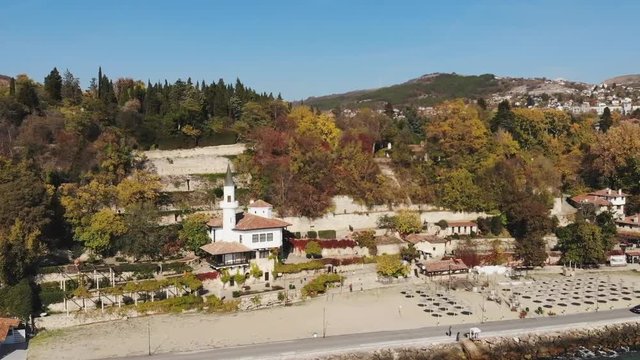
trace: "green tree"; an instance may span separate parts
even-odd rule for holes
[[[314,258],[320,258],[322,255],[322,249],[317,241],[309,241],[305,246],[305,250],[307,257]]]
[[[485,192],[478,186],[474,182],[473,175],[467,170],[463,168],[446,173],[440,181],[437,188],[438,200],[439,205],[454,211],[469,211],[488,210],[484,196]]]
[[[206,224],[208,217],[204,214],[194,214],[187,217],[182,223],[182,227],[179,232],[179,239],[183,241],[188,249],[195,252],[199,251],[200,247],[206,244],[210,241],[208,234],[208,229]]]
[[[44,87],[45,91],[51,100],[58,102],[62,100],[62,78],[59,73],[55,66],[52,71],[45,77],[44,82]]]
[[[382,255],[377,258],[377,274],[387,277],[396,277],[406,276],[409,272],[409,267],[404,264],[398,255]]]
[[[146,257],[153,259],[157,259],[161,254],[163,239],[161,239],[160,228],[158,221],[160,216],[155,204],[146,202],[144,203],[136,203],[126,208],[124,215],[124,222],[127,230],[116,242],[116,248],[126,254],[132,256],[136,259],[140,259]]]
[[[80,87],[80,83],[78,78],[74,77],[72,73],[67,69],[63,75],[61,91],[61,95],[62,99],[67,100],[73,105],[78,105],[82,100],[82,91]]]
[[[34,307],[34,294],[33,289],[28,279],[23,279],[14,286],[7,286],[3,288],[0,288],[0,316],[9,317],[17,317],[27,324]]]
[[[558,237],[558,246],[562,252],[562,263],[587,264],[598,264],[604,262],[605,258],[605,240],[600,229],[597,225],[589,223],[585,221],[579,221],[563,228],[559,228],[556,233]]]
[[[511,234],[515,239],[515,254],[517,258],[521,260],[524,266],[542,266],[547,257],[546,248],[546,243],[543,237],[549,232],[552,226],[552,222],[549,216],[549,210],[543,200],[538,196],[522,192],[518,192],[511,197],[511,201],[508,203],[506,212],[507,222],[507,228]]]
[[[31,79],[25,76],[19,76],[16,82],[17,86],[16,100],[28,108],[31,113],[36,110],[39,111],[40,109],[40,101],[36,90],[36,86]]]
[[[613,119],[609,107],[605,107],[603,113],[600,118],[599,125],[600,130],[604,133],[606,133],[613,124]]]
[[[611,211],[604,211],[597,215],[595,219],[595,223],[600,227],[601,233],[605,251],[611,251],[615,245],[616,241],[615,237],[617,234],[617,228],[614,215]]]

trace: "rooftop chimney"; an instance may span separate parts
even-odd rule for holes
[[[618,195],[622,195],[622,190],[620,189],[618,189]]]
[[[607,188],[607,194],[611,195],[609,194],[611,194],[611,189],[609,188]]]

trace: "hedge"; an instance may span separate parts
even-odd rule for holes
[[[308,242],[313,241],[318,243],[322,249],[341,249],[352,248],[358,246],[356,242],[352,240],[344,239],[346,240],[338,240],[334,239],[330,240],[303,240],[300,239],[296,240],[289,240],[293,248],[299,251],[304,251]]]
[[[307,237],[312,239],[316,239],[317,237],[317,232],[315,231],[308,231],[307,233]]]
[[[190,266],[183,262],[172,262],[170,263],[166,263],[162,264],[162,267],[163,271],[174,271],[177,273],[189,272],[193,270]]]
[[[319,230],[318,233],[318,237],[321,239],[336,239],[337,237],[337,232],[334,230]]]
[[[38,268],[37,273],[38,274],[49,274],[61,272],[61,270],[62,270],[60,266],[49,266],[45,267],[42,267]]]
[[[186,310],[197,309],[201,309],[204,303],[202,297],[197,295],[187,295],[189,296],[176,297],[153,302],[146,302],[138,305],[136,309],[140,312],[168,312],[179,313]]]
[[[155,273],[158,269],[158,265],[154,263],[123,263],[125,264],[120,264],[113,267],[114,271],[122,273],[123,272],[146,273]]]
[[[316,260],[308,262],[295,264],[286,264],[276,263],[274,271],[276,274],[280,273],[287,274],[296,273],[307,270],[316,270],[324,268],[324,264],[321,261]]]

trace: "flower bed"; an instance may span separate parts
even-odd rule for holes
[[[201,281],[210,280],[214,280],[220,277],[220,273],[216,271],[211,271],[213,272],[209,272],[197,274],[195,275],[197,279]]]

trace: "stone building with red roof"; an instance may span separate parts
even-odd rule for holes
[[[211,255],[210,263],[215,269],[234,268],[247,272],[251,262],[256,263],[267,276],[273,266],[273,261],[267,260],[273,249],[281,249],[283,242],[283,230],[291,224],[272,217],[272,206],[265,201],[259,200],[248,205],[246,212],[239,211],[240,207],[235,197],[235,184],[230,170],[228,166],[223,189],[223,200],[219,203],[222,210],[222,216],[213,218],[207,222],[211,243],[205,245],[200,248]]]

